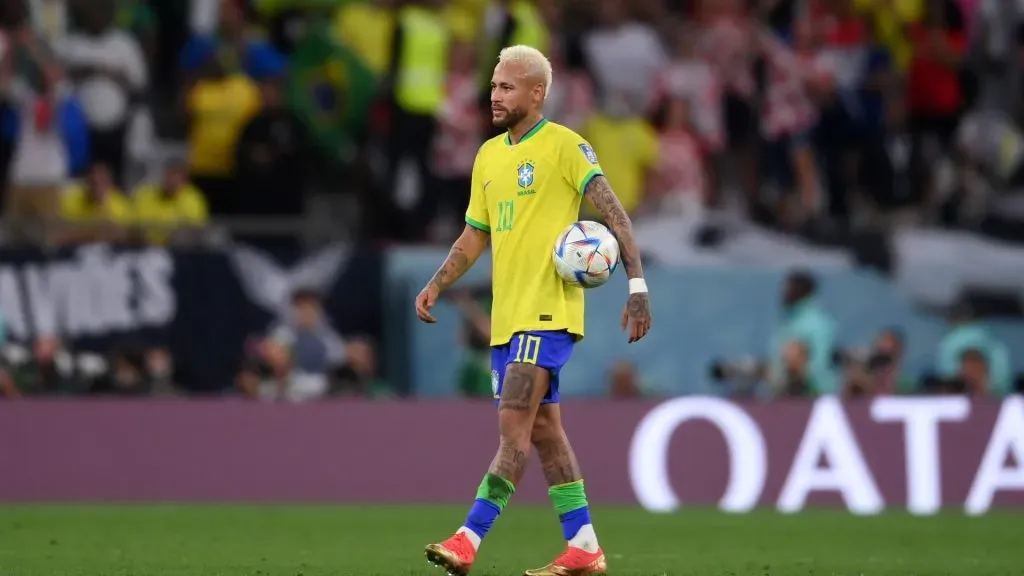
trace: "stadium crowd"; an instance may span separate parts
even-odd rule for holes
[[[591,142],[616,193],[637,220],[656,214],[728,210],[787,232],[822,227],[887,229],[917,222],[969,227],[988,200],[1014,184],[1021,154],[1024,5],[994,0],[194,0],[190,3],[135,0],[2,0],[0,50],[3,128],[0,140],[4,244],[61,245],[101,242],[148,244],[217,242],[214,224],[254,216],[277,222],[314,217],[327,204],[341,207],[341,235],[376,241],[406,243],[447,242],[460,230],[477,146],[492,133],[488,100],[490,69],[502,45],[529,44],[550,55],[556,79],[546,104],[547,116],[580,132]],[[323,331],[316,294],[297,292],[293,325],[272,327],[241,363],[236,390],[253,397],[310,398],[334,393],[391,394],[377,375],[374,344]],[[63,359],[60,339],[50,335],[24,348],[8,345],[4,395],[53,391],[139,394],[173,390],[169,352],[134,344],[97,360]],[[919,384],[898,385],[899,330],[881,334],[873,355],[800,345],[800,338],[782,338],[773,364],[784,366],[773,381],[779,394],[814,393],[814,378],[842,377],[849,392],[921,391]],[[1009,392],[1013,381],[997,344],[951,347],[931,384],[976,393]],[[472,320],[481,311],[466,294],[455,295],[469,322],[467,345],[478,353],[486,347]],[[490,395],[489,369],[478,369],[468,364],[463,389],[467,395]],[[637,395],[634,371],[624,363],[609,377],[614,395]],[[726,362],[714,367],[720,379],[745,381],[764,371]],[[269,234],[233,231],[235,237],[273,245]]]

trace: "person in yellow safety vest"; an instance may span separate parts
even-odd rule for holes
[[[436,116],[445,100],[447,65],[451,33],[447,26],[442,9],[445,0],[406,0],[399,5],[392,45],[392,54],[388,84],[391,89],[391,131],[388,154],[389,166],[389,191],[401,197],[413,197],[412,208],[399,211],[397,227],[401,239],[416,240],[423,238],[438,206],[430,182],[432,176],[429,164],[430,151],[436,129]],[[419,193],[410,193],[411,187]]]
[[[537,4],[537,0],[500,0],[489,8],[485,16],[485,28],[483,40],[483,53],[485,57],[480,60],[479,64],[481,71],[481,88],[480,103],[486,117],[490,118],[490,90],[489,85],[494,64],[501,49],[508,46],[523,45],[533,47],[545,54],[550,54],[551,41],[549,29]],[[491,127],[493,134],[500,133],[500,129]]]

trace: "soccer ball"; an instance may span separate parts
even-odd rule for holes
[[[557,238],[552,255],[554,266],[559,277],[567,283],[585,288],[595,288],[605,284],[619,263],[619,246],[616,239],[605,225],[591,221],[579,221],[568,226]]]

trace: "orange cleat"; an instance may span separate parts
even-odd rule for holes
[[[566,551],[551,563],[541,569],[527,570],[523,576],[590,576],[605,575],[607,571],[606,557],[600,549],[592,553],[580,548],[569,546]]]
[[[441,543],[428,545],[425,549],[425,554],[428,562],[447,571],[448,575],[465,576],[469,573],[475,558],[476,549],[464,533],[460,532]]]

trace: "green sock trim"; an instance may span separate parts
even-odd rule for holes
[[[486,500],[496,505],[502,510],[506,507],[515,490],[515,486],[506,479],[491,473],[487,473],[483,479],[477,491],[476,498]]]
[[[559,516],[588,506],[583,480],[582,479],[574,482],[549,487],[548,492],[549,496],[556,511]]]

